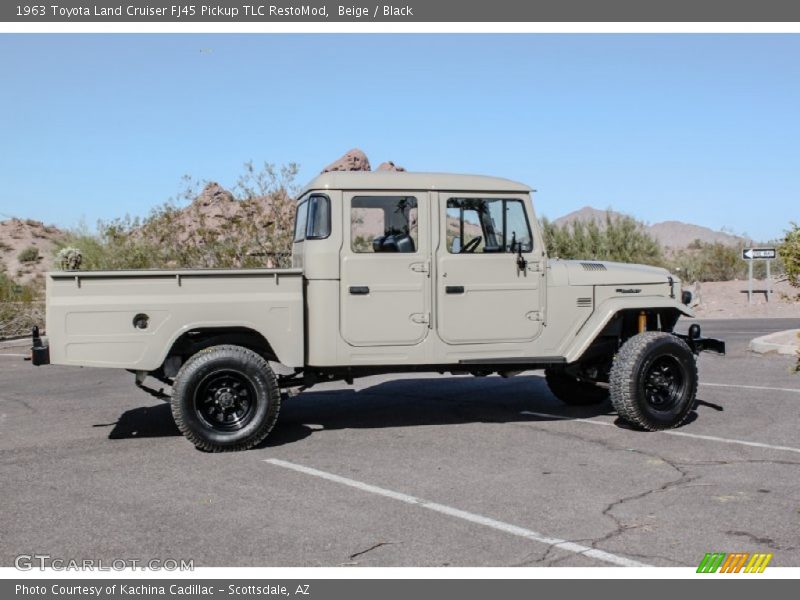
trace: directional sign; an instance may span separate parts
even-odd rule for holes
[[[742,258],[745,260],[771,260],[776,258],[776,248],[745,248],[742,252]]]

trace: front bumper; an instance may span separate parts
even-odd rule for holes
[[[699,325],[695,334],[692,330],[687,334],[682,334],[672,333],[677,337],[685,341],[693,353],[697,354],[704,351],[711,351],[723,355],[726,353],[726,346],[725,341],[713,338],[704,338],[700,333]]]

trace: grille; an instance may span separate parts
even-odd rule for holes
[[[591,307],[592,305],[592,298],[590,297],[583,297],[581,298],[577,298],[576,306],[582,308],[587,307]]]
[[[605,265],[601,263],[582,262],[580,263],[584,270],[591,271],[606,271],[607,269]]]

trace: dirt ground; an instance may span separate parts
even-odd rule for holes
[[[721,282],[705,282],[688,287],[700,303],[692,307],[699,318],[746,318],[767,317],[800,318],[800,303],[797,299],[800,289],[794,288],[784,281],[772,284],[772,294],[767,302],[767,283],[763,280],[754,280],[752,304],[748,303],[748,284],[747,279]]]

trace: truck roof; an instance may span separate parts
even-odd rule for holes
[[[452,191],[520,192],[530,192],[531,188],[525,184],[502,178],[478,175],[438,173],[381,171],[371,172],[343,171],[322,173],[307,184],[300,195],[304,195],[308,191],[329,189],[344,190],[429,190]]]

